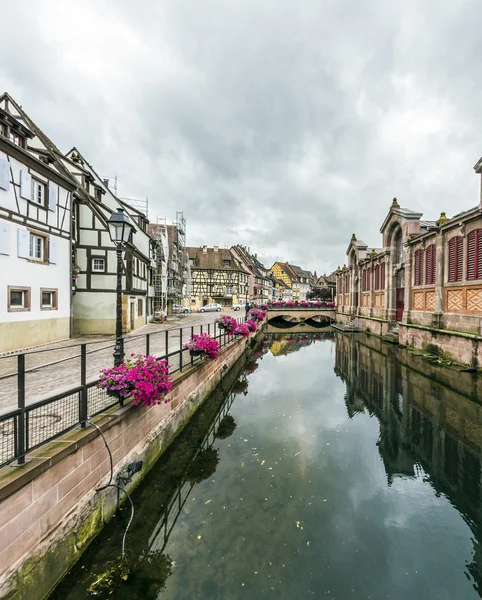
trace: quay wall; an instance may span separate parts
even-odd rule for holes
[[[474,369],[482,369],[482,336],[474,333],[466,333],[461,331],[440,329],[427,325],[421,325],[413,323],[405,323],[399,322],[399,341],[401,345],[423,350],[431,343],[450,355],[453,360]],[[391,322],[373,317],[356,316],[357,328],[365,332],[382,337],[389,334]],[[337,321],[344,324],[351,322],[354,317],[337,311],[336,316]]]
[[[40,600],[46,597],[116,511],[117,490],[111,487],[99,492],[95,490],[110,481],[110,462],[102,437],[93,426],[88,425],[86,429],[77,429],[27,455],[29,460],[25,466],[5,467],[0,471],[0,597],[12,600]],[[114,478],[134,460],[143,460],[143,468],[126,487],[127,492],[134,488],[184,427],[197,409],[224,378],[229,386],[237,376],[249,349],[263,334],[259,333],[249,338],[237,340],[223,351],[218,359],[193,366],[174,376],[174,386],[168,397],[169,403],[150,407],[128,405],[91,419],[104,433],[113,458]]]

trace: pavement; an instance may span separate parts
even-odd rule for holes
[[[80,385],[80,344],[87,343],[87,382],[96,380],[101,369],[113,366],[113,356],[114,336],[80,336],[62,342],[45,345],[25,352],[25,387],[26,405],[39,401]],[[150,323],[125,336],[124,347],[125,355],[146,353],[146,333],[150,334],[150,354],[160,356],[165,353],[167,339],[169,351],[180,348],[181,344],[189,340],[191,332],[199,333],[202,326],[205,332],[221,314],[229,314],[234,317],[244,317],[244,311],[225,311],[217,313],[195,313],[171,317],[164,324]],[[0,415],[17,407],[17,354],[0,357]],[[179,332],[182,327],[182,342]]]

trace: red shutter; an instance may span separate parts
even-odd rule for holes
[[[475,280],[477,277],[476,261],[477,239],[477,230],[475,230],[470,232],[467,238],[467,280]]]
[[[426,257],[425,272],[425,283],[432,286],[435,282],[436,260],[436,252],[435,245],[433,244],[426,249],[425,253]]]
[[[370,286],[371,272],[370,268],[367,268],[367,291],[369,291],[370,290]]]
[[[423,253],[420,249],[415,252],[415,263],[414,284],[415,286],[422,285],[423,277],[422,279],[423,265]]]
[[[463,240],[461,236],[456,236],[449,241],[448,275],[448,281],[451,282],[462,281],[463,263]]]
[[[380,289],[385,289],[385,263],[382,263],[381,268],[381,273],[380,278],[381,282]]]
[[[375,290],[379,290],[380,284],[379,286],[380,278],[380,265],[376,265],[375,270]]]

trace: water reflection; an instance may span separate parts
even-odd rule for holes
[[[480,377],[452,369],[434,367],[422,358],[404,350],[396,350],[373,337],[359,336],[345,336],[336,332],[335,372],[346,384],[345,401],[349,417],[354,418],[365,412],[378,419],[380,432],[377,446],[385,468],[388,485],[392,485],[397,478],[415,478],[420,476],[433,487],[437,495],[444,495],[457,510],[472,530],[473,558],[466,566],[474,582],[474,587],[482,598],[482,554],[480,546],[482,539],[481,479],[482,471],[482,406],[478,403],[482,398],[482,382]]]
[[[280,356],[295,352],[321,341],[334,340],[334,332],[331,330],[324,332],[319,332],[315,334],[309,334],[304,331],[296,333],[291,331],[289,334],[276,334],[271,336],[271,340],[270,350],[273,356]]]

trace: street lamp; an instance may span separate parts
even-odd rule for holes
[[[125,213],[123,208],[118,208],[116,213],[112,214],[108,221],[109,234],[113,243],[116,247],[117,263],[116,303],[116,338],[114,350],[114,365],[118,366],[122,363],[124,356],[124,350],[122,332],[122,270],[123,266],[122,257],[122,252],[129,240],[130,235],[136,231],[128,215]]]
[[[245,282],[244,289],[245,293],[246,303],[248,302],[248,291],[249,287],[248,282]]]

